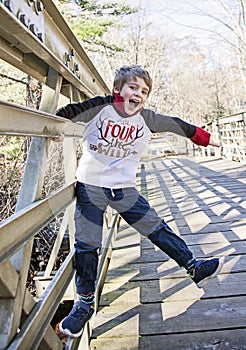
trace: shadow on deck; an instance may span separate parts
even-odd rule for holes
[[[213,256],[226,256],[225,264],[219,276],[203,289],[198,289],[186,275],[184,269],[180,269],[173,260],[154,247],[148,239],[141,236],[126,224],[121,226],[121,230],[114,249],[100,303],[100,309],[95,320],[91,346],[91,350],[149,350],[190,350],[194,349],[233,350],[246,349],[246,233],[246,166],[239,163],[216,159],[171,158],[165,159],[144,160],[141,167],[140,186],[143,194],[147,194],[150,202],[176,233],[182,236],[198,259]]]

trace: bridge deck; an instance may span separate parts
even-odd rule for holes
[[[146,239],[127,226],[123,224],[114,250],[101,300],[100,309],[95,320],[91,349],[110,350],[131,350],[135,349],[148,350],[170,350],[213,349],[217,350],[246,349],[246,244],[246,166],[239,163],[216,159],[203,159],[195,160],[191,158],[161,159],[144,160],[141,169],[141,189],[144,194],[148,193],[148,198],[150,202],[175,231],[183,237],[197,258],[216,256],[226,256],[225,265],[220,275],[203,289],[198,289],[178,266]]]

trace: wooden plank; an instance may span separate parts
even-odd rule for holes
[[[100,306],[109,306],[113,301],[115,306],[119,302],[118,299],[128,291],[135,288],[139,288],[140,298],[140,303],[151,303],[197,299],[204,299],[239,296],[246,296],[246,282],[244,278],[245,272],[241,273],[227,274],[221,274],[202,289],[198,289],[188,276],[185,276],[181,278],[168,278],[146,281],[136,280],[127,282],[119,281],[115,282],[111,281],[105,284],[104,287],[102,297],[100,301]],[[235,285],[237,285],[238,289],[235,289]]]
[[[112,265],[114,268],[131,263],[134,264],[138,263],[163,262],[168,261],[169,257],[159,249],[156,250],[154,247],[147,249],[141,249],[140,246],[128,246],[127,251],[123,249],[118,249],[114,251],[114,258],[112,261]],[[223,242],[211,243],[207,243],[199,245],[197,244],[190,246],[190,248],[197,259],[201,259],[219,256],[233,256],[237,255],[246,254],[246,241],[241,241],[231,242],[225,241]]]
[[[233,223],[231,220],[225,221],[224,222],[222,217],[221,219],[216,222],[211,221],[209,222],[204,220],[199,223],[193,223],[193,221],[189,219],[186,222],[185,218],[184,221],[182,225],[179,225],[180,230],[182,233],[182,235],[187,234],[193,233],[195,234],[199,233],[203,234],[204,233],[225,232],[232,231],[234,227],[242,226],[246,227],[246,221],[242,222],[244,221],[237,220]],[[246,239],[246,235],[245,233],[244,239]]]
[[[203,244],[199,246],[198,245],[194,245],[190,247],[196,257],[200,259],[201,258],[207,258],[215,256],[234,256],[239,255],[246,254],[246,242],[244,241],[240,241],[236,242],[227,242],[208,244]]]
[[[140,245],[140,244],[144,238],[138,232],[134,230],[126,224],[122,224],[120,227],[120,231],[117,237],[117,239],[115,243],[114,244],[113,250],[117,250],[118,247],[119,249],[123,247],[126,249],[127,247]],[[147,241],[149,241],[148,238]],[[122,221],[123,223],[123,218]]]
[[[233,242],[241,242],[243,245],[246,241],[246,232],[244,226],[241,231],[239,229],[237,234],[231,230],[229,231],[215,231],[208,229],[208,232],[204,232],[205,231],[201,230],[202,232],[195,232],[192,234],[182,235],[182,237],[189,246],[191,246],[197,244],[208,244],[221,243],[225,243],[229,244]],[[183,233],[183,231],[181,228],[181,232]]]
[[[244,329],[237,330],[227,330],[207,332],[184,334],[177,334],[163,335],[140,337],[138,350],[158,350],[162,349],[169,350],[203,350],[207,349],[222,350],[244,350],[246,342],[246,333]],[[100,346],[100,350],[104,350],[104,348]],[[120,350],[116,346],[115,350]]]
[[[186,274],[185,270],[179,267],[174,260],[169,260],[165,262],[152,262],[136,264],[121,264],[121,265],[114,263],[114,256],[112,258],[107,275],[107,282],[120,282],[125,283],[128,281],[144,281],[160,279],[167,278],[183,278]],[[241,256],[240,255],[236,256],[230,256],[226,257],[224,266],[222,272],[226,274],[233,273],[246,272],[246,255]]]
[[[139,344],[140,338],[137,336],[127,336],[123,338],[110,338],[100,337],[96,339],[92,339],[90,343],[90,350],[94,350],[98,349],[103,350],[136,350],[141,348],[139,348]],[[144,348],[144,350],[151,349],[153,348],[151,347],[149,348]]]
[[[184,333],[230,329],[246,328],[246,320],[244,316],[246,311],[246,297],[242,296],[237,297],[201,300],[195,300],[170,301],[162,303],[138,304],[136,299],[129,299],[129,296],[137,295],[140,292],[136,289],[127,294],[127,299],[126,303],[114,305],[113,303],[109,306],[104,307],[99,311],[95,320],[94,331],[93,333],[95,337],[103,334],[107,337],[122,337],[127,334],[131,336],[142,335],[140,336],[159,334]]]
[[[200,216],[200,223],[203,222],[205,223],[210,222],[216,222],[217,219],[220,223],[222,219],[227,225],[229,221],[233,222],[237,222],[245,220],[246,214],[246,210],[241,208],[235,207],[236,208],[232,208],[222,215],[217,215],[209,210],[205,210],[201,208],[195,210],[190,212],[188,215],[187,219],[188,223],[192,223],[196,224],[198,220],[199,214]],[[179,212],[181,215],[177,215],[171,218],[166,222],[171,222],[176,219],[179,220],[181,216],[182,220],[183,220],[184,215]],[[239,210],[236,209],[238,208]]]
[[[207,349],[220,350],[244,350],[246,342],[246,333],[244,329],[237,330],[231,330],[193,333],[187,334],[171,334],[147,336],[139,336],[119,338],[109,338],[100,336],[96,339],[92,339],[90,346],[90,350],[100,349],[101,350],[175,350],[203,350]]]

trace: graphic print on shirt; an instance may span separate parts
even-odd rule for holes
[[[112,157],[119,158],[123,158],[129,156],[130,154],[135,155],[139,153],[134,148],[136,141],[144,136],[144,125],[132,125],[127,118],[127,120],[121,119],[115,120],[106,116],[99,115],[96,125],[98,132],[98,145],[96,146],[90,143],[90,150],[96,151],[100,154]]]

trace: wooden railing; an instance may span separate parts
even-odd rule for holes
[[[219,148],[212,147],[210,146],[206,148],[196,148],[196,153],[205,156],[213,156],[213,155],[244,163],[246,162],[246,112],[216,119],[206,125],[204,128],[212,134],[212,138],[219,143],[221,147]]]
[[[73,277],[75,271],[73,264],[74,224],[73,220],[76,159],[76,139],[82,138],[84,126],[55,116],[55,112],[59,106],[85,99],[98,94],[105,95],[110,91],[63,18],[51,0],[16,0],[14,1],[0,1],[0,57],[43,83],[41,104],[38,111],[33,109],[2,101],[0,103],[0,135],[31,136],[32,140],[30,146],[16,208],[15,214],[0,223],[0,349],[23,350],[45,349],[56,350],[64,348],[50,323],[69,288],[72,301],[76,298]],[[34,236],[59,214],[64,216],[44,274],[36,279],[37,288],[41,286],[37,302],[26,287]],[[64,183],[53,192],[43,198],[44,176],[51,145],[50,138],[59,136],[62,132],[65,136],[62,147],[63,151]],[[111,254],[112,246],[118,225],[118,215],[108,211],[104,227],[104,242],[100,255],[96,295],[98,300]],[[53,268],[64,234],[68,228],[71,251],[58,271],[54,272]],[[88,349],[91,326],[91,321],[86,326],[82,337],[75,340],[69,339],[65,349]]]

